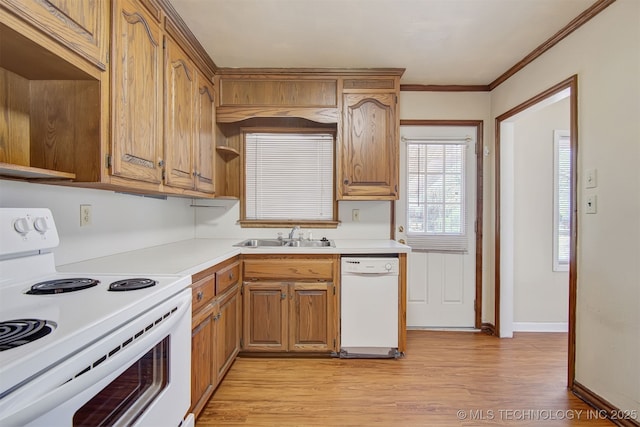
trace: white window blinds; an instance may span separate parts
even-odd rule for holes
[[[466,252],[468,244],[466,217],[466,201],[465,178],[467,139],[443,140],[418,140],[406,139],[407,145],[407,242],[413,249],[442,252]]]
[[[553,216],[554,220],[553,251],[553,271],[568,271],[570,250],[570,196],[571,162],[570,135],[568,131],[556,130],[554,133],[554,209]]]
[[[245,220],[333,220],[333,134],[281,133],[246,133],[245,145]]]

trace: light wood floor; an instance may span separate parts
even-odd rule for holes
[[[256,426],[441,426],[511,425],[526,426],[613,426],[608,420],[596,419],[598,414],[566,389],[566,333],[519,333],[512,339],[499,339],[479,333],[457,332],[409,331],[407,356],[401,360],[287,359],[238,358],[215,394],[197,420],[196,427],[233,425]]]

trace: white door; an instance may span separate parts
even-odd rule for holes
[[[417,328],[471,328],[475,326],[475,217],[476,195],[475,140],[476,128],[467,126],[400,126],[401,142],[401,187],[400,198],[396,203],[396,238],[405,240],[413,249],[408,258],[407,297],[407,326]]]

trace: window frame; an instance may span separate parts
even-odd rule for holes
[[[469,150],[473,149],[476,143],[471,136],[459,137],[442,136],[444,137],[403,137],[406,147],[406,176],[407,184],[406,207],[406,215],[407,229],[406,234],[409,245],[413,247],[415,251],[426,252],[467,254],[469,249],[469,236],[473,231],[468,228],[473,226],[468,221],[470,212],[468,204],[470,203],[468,191],[469,168],[473,166],[468,158]],[[410,144],[419,145],[440,145],[444,147],[448,145],[463,147],[461,160],[462,194],[461,206],[462,210],[461,233],[431,233],[426,231],[422,232],[410,232],[409,227],[409,174],[409,148]],[[427,215],[427,196],[425,192],[425,215]],[[443,178],[446,174],[445,168],[443,169]],[[445,201],[442,206],[447,206]],[[428,174],[425,168],[425,176]]]
[[[337,132],[335,128],[312,127],[308,128],[276,127],[240,127],[241,148],[240,175],[241,179],[240,192],[240,217],[238,224],[243,228],[273,228],[292,227],[296,225],[306,228],[337,228],[340,223],[338,219],[338,205],[336,197],[336,136]],[[332,198],[333,211],[331,220],[303,220],[305,219],[279,220],[247,219],[246,212],[246,135],[253,133],[270,133],[277,134],[306,133],[318,133],[331,134],[333,138],[333,157]]]
[[[559,247],[560,243],[559,220],[560,213],[559,212],[559,177],[560,171],[559,156],[560,144],[563,140],[568,145],[569,151],[569,166],[571,166],[571,140],[570,131],[566,130],[554,130],[553,137],[553,222],[552,226],[553,230],[553,234],[552,243],[553,247],[552,252],[553,259],[552,272],[569,272],[570,252],[565,263],[559,259],[560,252]],[[568,215],[570,222],[571,214],[571,185],[570,181],[571,177],[571,170],[568,171],[569,179],[569,185],[567,189],[568,193],[569,210]],[[571,230],[569,228],[567,236],[570,247]]]

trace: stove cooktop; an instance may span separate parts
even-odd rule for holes
[[[114,275],[89,275],[57,272],[8,285],[4,282],[0,288],[0,325],[5,325],[29,319],[44,323],[45,333],[36,334],[37,339],[24,342],[19,345],[9,345],[0,352],[0,394],[16,383],[90,345],[129,321],[142,315],[155,306],[172,297],[189,286],[191,281],[189,276],[148,276],[142,280],[131,281],[132,276]],[[93,286],[73,292],[49,293],[35,295],[27,293],[35,283],[59,280],[68,281],[72,279],[89,277],[96,282]],[[140,287],[136,290],[121,292],[109,290],[109,285],[115,283],[117,288],[130,283]]]
[[[53,294],[78,291],[98,285],[100,281],[88,278],[66,278],[62,279],[56,279],[40,282],[33,285],[31,287],[26,293],[32,295]]]
[[[9,350],[22,345],[30,343],[51,333],[56,326],[55,322],[39,319],[17,319],[0,322],[0,351]]]

